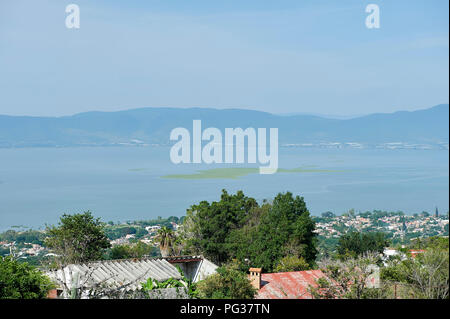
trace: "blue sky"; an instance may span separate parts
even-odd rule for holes
[[[449,53],[448,34],[448,0],[395,1],[361,0],[322,1],[184,0],[136,1],[98,0],[44,1],[1,0],[0,5],[0,114],[50,116],[59,116],[94,110],[111,111],[141,107],[202,107],[255,109],[275,113],[313,113],[337,115],[351,115],[421,109],[448,102]],[[65,28],[65,6],[71,3],[79,4],[81,14],[81,29]],[[380,6],[381,29],[367,29],[365,8],[370,2]]]

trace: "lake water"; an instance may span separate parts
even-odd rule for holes
[[[226,188],[230,193],[240,190],[258,200],[271,199],[279,192],[289,191],[304,197],[310,211],[314,216],[328,210],[340,214],[352,208],[358,211],[378,209],[394,211],[401,210],[409,214],[425,211],[434,212],[436,205],[441,213],[447,213],[449,205],[449,150],[334,149],[280,148],[279,167],[286,169],[301,167],[313,168],[312,172],[292,173],[279,173],[272,175],[251,174],[234,179],[168,179],[161,176],[172,174],[189,174],[201,169],[209,169],[226,165],[184,164],[174,165],[169,158],[169,147],[82,147],[76,148],[42,148],[0,149],[0,229],[4,230],[14,225],[22,225],[36,227],[56,223],[60,215],[90,210],[104,221],[122,221],[184,215],[189,206],[202,200],[214,201],[220,198],[221,189]]]

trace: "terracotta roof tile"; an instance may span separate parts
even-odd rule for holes
[[[310,270],[306,271],[287,272],[277,273],[266,273],[261,275],[261,288],[258,293],[256,299],[311,299],[312,297],[308,290],[309,285],[313,286],[317,286],[316,281],[318,279],[325,276],[320,270]]]

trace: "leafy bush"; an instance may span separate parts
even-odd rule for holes
[[[256,289],[251,284],[246,273],[239,270],[237,264],[233,263],[233,264],[226,265],[218,268],[216,273],[197,283],[197,289],[198,297],[202,299],[253,299],[256,293]]]
[[[389,244],[385,234],[380,232],[369,233],[351,232],[340,237],[337,247],[337,251],[341,259],[350,258],[355,258],[359,256],[368,252],[375,252],[382,253]]]
[[[374,253],[366,253],[356,258],[348,258],[344,260],[325,260],[321,262],[320,267],[325,276],[320,278],[316,282],[318,286],[309,286],[309,291],[314,298],[321,299],[374,299],[384,298],[385,293],[384,289],[380,289],[369,287],[369,278],[376,272],[376,268],[375,264],[379,257]]]
[[[33,267],[26,263],[21,263],[11,257],[0,257],[0,299],[41,299],[46,297],[49,290],[54,287],[49,278]]]
[[[158,249],[150,245],[148,245],[142,242],[138,241],[135,245],[119,245],[115,246],[110,250],[108,256],[107,254],[107,259],[122,259],[137,258],[141,258],[145,256],[151,256],[155,257],[159,255]]]
[[[386,282],[390,282],[393,284],[400,284],[408,288],[406,295],[399,297],[408,298],[435,299],[449,299],[449,253],[448,249],[442,249],[430,248],[423,253],[418,255],[414,258],[410,258],[401,261],[395,260],[391,261],[381,272],[381,279]]]
[[[287,256],[282,258],[274,269],[275,272],[282,272],[301,271],[310,269],[310,267],[303,257],[291,256]]]
[[[54,250],[60,257],[60,262],[64,264],[73,263],[77,263],[101,259],[105,249],[110,247],[109,242],[104,232],[103,225],[99,219],[95,219],[89,211],[80,214],[68,215],[64,214],[61,218],[58,226],[47,227],[47,232],[48,236],[45,241],[47,247]]]

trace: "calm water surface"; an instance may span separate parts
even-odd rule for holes
[[[189,206],[202,200],[218,200],[223,187],[231,192],[241,190],[258,200],[273,198],[278,192],[289,191],[303,196],[312,214],[317,215],[325,211],[331,211],[339,214],[352,208],[363,211],[376,209],[396,211],[401,210],[409,214],[425,211],[433,212],[437,205],[441,213],[447,213],[449,205],[449,154],[447,150],[316,149],[292,148],[280,148],[279,168],[293,168],[302,167],[333,171],[297,173],[279,173],[272,175],[251,174],[237,179],[194,179],[190,180],[161,178],[166,174],[192,174],[197,170],[224,166],[184,164],[174,165],[169,160],[169,147],[86,147],[82,148],[44,148],[0,149],[0,229],[4,230],[14,225],[22,225],[36,227],[54,223],[62,213],[73,213],[90,210],[105,221],[121,221],[183,215]]]

